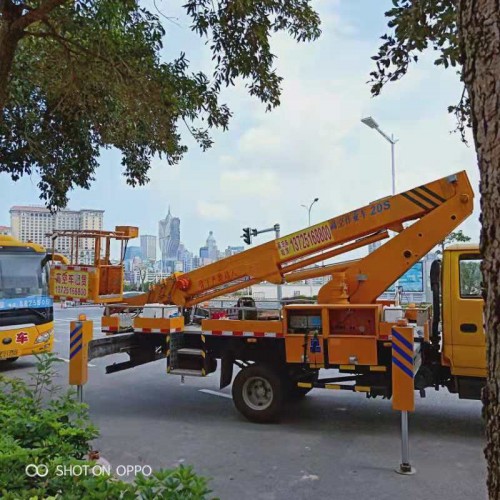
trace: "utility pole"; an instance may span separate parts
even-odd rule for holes
[[[392,133],[390,136],[380,129],[379,125],[374,118],[370,116],[362,119],[361,122],[370,128],[376,130],[384,139],[390,143],[391,147],[391,165],[392,187],[392,193],[393,197],[396,193],[395,164],[395,145],[397,140]],[[395,304],[399,306],[401,295],[401,290],[399,286],[399,280],[397,280],[394,285],[395,287]]]

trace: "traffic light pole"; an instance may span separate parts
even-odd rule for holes
[[[275,238],[279,240],[280,234],[280,224],[276,224],[271,228],[267,228],[262,230],[258,230],[254,228],[243,228],[243,233],[242,237],[247,244],[251,244],[251,236],[256,236],[263,233],[274,231],[275,233]],[[277,298],[281,306],[282,296],[282,290],[281,285],[277,285]]]

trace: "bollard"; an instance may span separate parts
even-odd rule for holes
[[[400,465],[396,472],[405,475],[412,475],[417,471],[410,465],[409,448],[408,412],[415,410],[414,391],[414,367],[413,356],[414,352],[413,339],[413,329],[406,327],[397,327],[392,329],[392,384],[393,396],[392,405],[393,409],[401,411],[401,440],[402,460]]]
[[[83,385],[87,383],[88,377],[88,345],[93,336],[93,322],[86,319],[86,316],[82,314],[77,321],[71,321],[70,326],[69,383],[77,386],[77,397],[81,403],[83,400]]]

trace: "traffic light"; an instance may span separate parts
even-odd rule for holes
[[[243,233],[242,237],[245,243],[249,245],[251,244],[251,228],[249,227],[245,228],[243,228]]]

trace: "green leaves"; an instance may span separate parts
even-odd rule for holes
[[[157,155],[171,165],[179,163],[187,150],[180,134],[185,126],[204,151],[212,145],[209,130],[213,127],[227,129],[231,113],[227,106],[219,102],[221,87],[234,84],[237,77],[247,80],[249,93],[263,101],[269,110],[279,104],[281,80],[274,67],[275,57],[270,48],[270,38],[274,32],[284,31],[298,41],[312,41],[320,35],[319,19],[308,0],[267,0],[263,2],[223,0],[216,2],[204,0],[189,1],[184,7],[193,20],[192,29],[210,44],[215,65],[213,77],[190,71],[188,60],[183,53],[172,62],[162,62],[160,57],[165,31],[158,17],[134,0],[78,0],[53,7],[37,21],[28,23],[21,40],[17,43],[14,62],[8,78],[0,79],[0,88],[8,87],[8,98],[0,114],[0,170],[9,174],[13,180],[39,172],[41,197],[53,209],[65,206],[68,200],[68,192],[76,186],[88,189],[94,178],[100,151],[104,148],[116,147],[121,151],[123,170],[129,184],[135,186],[147,183],[151,160]],[[26,2],[31,9],[41,8],[41,2]],[[18,15],[33,15],[36,10],[19,10]]]
[[[8,500],[31,499],[36,498],[66,500],[78,500],[85,498],[96,500],[120,499],[127,500],[166,498],[174,500],[201,500],[207,498],[210,492],[207,486],[207,479],[195,474],[191,467],[157,471],[147,477],[139,476],[132,482],[125,482],[117,479],[97,466],[96,474],[92,474],[95,463],[84,459],[90,449],[90,441],[98,435],[97,429],[90,423],[87,406],[76,401],[74,391],[64,392],[53,384],[54,364],[58,361],[54,354],[38,357],[37,370],[31,376],[31,383],[0,376],[0,489],[0,498]],[[25,473],[28,464],[47,466],[47,475],[43,477],[35,476],[32,469]],[[70,470],[78,471],[71,475]],[[81,473],[82,468],[88,472]]]
[[[457,17],[457,4],[455,0],[393,0],[393,8],[385,13],[391,33],[381,36],[382,43],[377,54],[371,58],[376,62],[376,69],[370,73],[371,92],[374,96],[379,95],[383,88],[388,82],[397,81],[406,74],[411,64],[418,61],[419,55],[427,49],[431,48],[438,53],[435,64],[444,68],[462,66],[463,60],[458,38]],[[465,128],[470,125],[470,112],[469,101],[465,91],[458,105],[449,107],[449,112],[454,113],[457,119],[457,129],[465,143]]]
[[[214,74],[214,87],[218,92],[222,85],[233,85],[236,78],[241,77],[251,81],[247,86],[251,95],[255,95],[266,104],[268,111],[279,104],[280,88],[282,78],[278,76],[273,66],[275,57],[270,50],[270,35],[280,31],[285,31],[299,42],[315,40],[321,34],[319,17],[311,7],[309,0],[268,0],[263,2],[223,0],[215,3],[210,0],[189,0],[185,6],[187,12],[193,19],[192,29],[200,35],[210,40],[210,46],[216,66]]]

